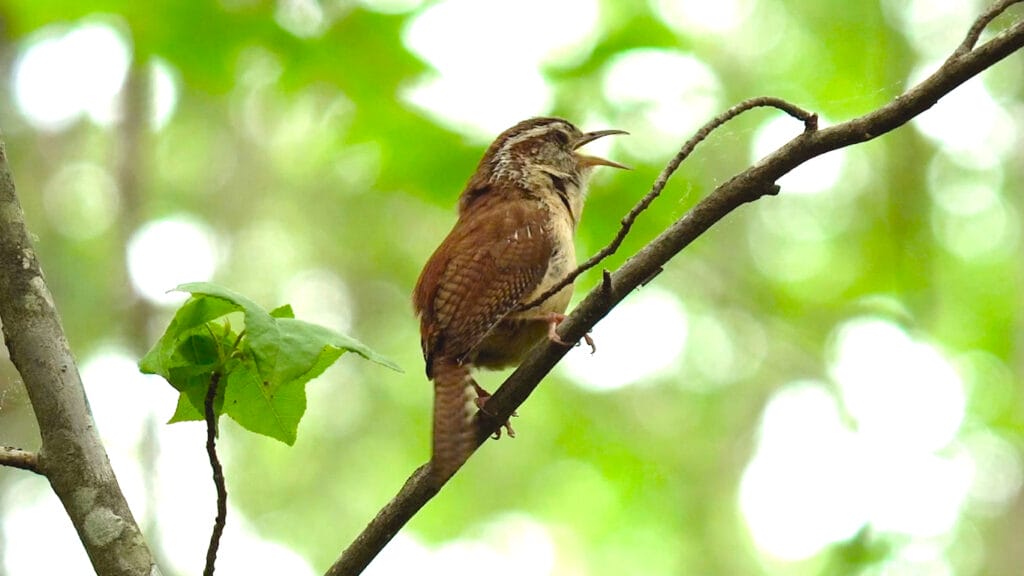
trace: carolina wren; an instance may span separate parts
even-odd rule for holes
[[[488,395],[469,374],[472,367],[497,369],[517,364],[533,346],[549,334],[557,341],[553,327],[562,320],[573,290],[572,284],[530,309],[518,310],[567,275],[576,265],[573,237],[584,203],[588,178],[595,165],[627,168],[612,161],[576,152],[580,147],[603,136],[626,133],[614,129],[584,133],[564,119],[543,117],[522,121],[504,132],[489,146],[459,199],[457,223],[426,264],[415,287],[413,303],[420,322],[422,348],[426,364],[426,374],[435,384],[431,475],[438,485],[447,480],[473,451],[474,432],[470,424],[472,414],[467,401],[470,388],[477,392],[476,405],[482,407]]]

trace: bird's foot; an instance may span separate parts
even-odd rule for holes
[[[486,402],[492,395],[475,382],[472,382],[477,395],[474,401],[480,412],[493,419],[495,415],[488,411],[485,407]],[[504,428],[510,438],[515,438],[515,432],[511,426],[510,421],[507,421],[493,433],[492,439],[501,439],[501,429]],[[512,414],[513,417],[519,416],[515,411]]]
[[[548,314],[545,319],[548,323],[548,338],[553,342],[568,347],[573,345],[562,340],[556,332],[557,327],[568,317],[564,314],[552,312]],[[594,341],[590,334],[586,332],[583,339],[591,349],[592,354],[596,352],[596,346]],[[579,345],[578,341],[575,345]]]

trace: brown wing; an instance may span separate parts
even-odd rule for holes
[[[441,358],[459,361],[475,347],[500,319],[510,312],[535,290],[545,275],[554,245],[546,209],[542,204],[525,199],[521,201],[497,202],[491,206],[483,206],[460,219],[425,267],[415,288],[414,305],[421,319],[421,341],[427,365],[427,376],[431,377],[434,359]]]

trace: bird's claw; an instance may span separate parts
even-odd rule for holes
[[[480,412],[493,420],[497,416],[486,409],[485,406],[487,401],[491,396],[491,394],[474,382],[474,387],[478,396],[474,400],[474,402]],[[501,439],[501,429],[504,428],[510,438],[515,438],[515,431],[511,426],[510,421],[507,421],[495,431],[491,437],[494,439]],[[511,417],[518,417],[517,412],[513,411]]]
[[[568,347],[579,346],[579,342],[571,344],[561,339],[556,330],[558,326],[567,318],[564,314],[556,313],[550,313],[547,318],[549,327],[548,332],[548,339],[557,344]],[[591,349],[591,354],[596,353],[596,344],[588,331],[583,337],[583,339]]]

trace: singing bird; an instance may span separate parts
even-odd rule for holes
[[[420,323],[422,349],[428,376],[435,388],[431,477],[437,485],[442,484],[461,466],[475,447],[470,390],[476,393],[476,406],[483,410],[489,394],[472,379],[471,368],[499,369],[518,364],[532,347],[547,336],[559,342],[554,330],[569,302],[573,288],[571,284],[530,309],[520,309],[570,273],[577,266],[573,238],[583,208],[589,175],[595,166],[626,167],[612,161],[579,153],[579,148],[601,137],[626,133],[620,130],[604,130],[584,133],[565,119],[544,117],[525,120],[501,133],[486,151],[459,198],[457,223],[427,262],[415,287],[413,301]]]

